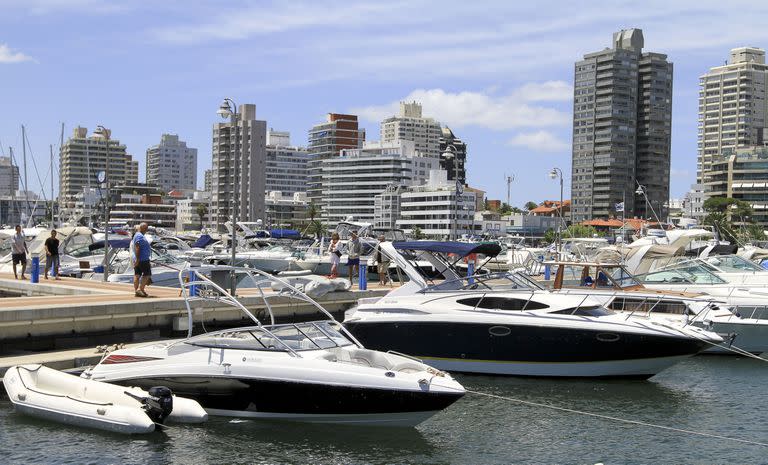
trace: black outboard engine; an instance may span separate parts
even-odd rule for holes
[[[173,403],[172,392],[170,388],[163,386],[157,386],[149,389],[147,397],[138,396],[128,391],[124,391],[125,394],[141,402],[143,410],[152,421],[157,424],[162,424],[166,418],[170,415],[173,409]]]
[[[163,386],[157,386],[151,388],[148,390],[149,396],[143,399],[143,408],[152,421],[159,424],[162,424],[166,418],[170,415],[173,409],[173,403],[172,392],[170,388]]]

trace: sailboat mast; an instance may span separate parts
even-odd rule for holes
[[[26,145],[26,141],[25,126],[21,124],[22,134],[23,162],[24,174],[24,185],[26,208],[27,220],[29,221],[30,210],[29,209],[29,192],[27,174],[27,168]]]
[[[55,225],[54,212],[55,208],[54,193],[54,179],[53,181],[54,173],[53,150],[53,145],[51,144],[49,145],[50,151],[50,169],[51,177],[50,175],[51,201],[50,205],[51,211],[51,228],[53,229],[57,226]]]
[[[59,151],[60,161],[61,159],[61,153],[63,149],[64,127],[65,125],[63,121],[61,124],[60,140]],[[59,220],[59,224],[61,227],[62,220],[61,216],[62,208],[62,197],[61,192],[59,192],[58,201]]]

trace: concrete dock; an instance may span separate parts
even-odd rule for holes
[[[154,286],[147,287],[150,298],[135,297],[133,288],[130,284],[110,283],[72,278],[42,280],[38,283],[13,279],[13,274],[0,274],[0,291],[5,295],[20,295],[21,297],[0,297],[0,375],[9,366],[21,363],[41,363],[62,369],[95,362],[101,355],[94,350],[97,345],[121,343],[131,344],[184,336],[187,317],[187,310],[179,289]],[[195,323],[204,322],[211,325],[233,326],[251,323],[237,308],[211,301],[196,301],[193,306]],[[329,293],[315,300],[329,311],[337,315],[354,305],[361,298],[382,296],[392,288],[373,282],[366,291],[353,290]],[[277,296],[269,300],[277,320],[308,318],[318,313],[314,307],[287,297]],[[238,289],[238,299],[263,322],[268,323],[264,304],[257,289]]]

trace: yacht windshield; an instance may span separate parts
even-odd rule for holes
[[[640,282],[651,284],[665,283],[674,284],[723,284],[727,282],[714,274],[709,268],[703,264],[690,261],[672,266],[657,271],[635,276]]]
[[[709,257],[703,260],[723,272],[753,272],[758,271],[763,272],[766,270],[755,263],[736,255],[723,256]]]
[[[478,289],[496,291],[531,290],[543,290],[544,288],[527,276],[517,273],[506,272],[502,273],[491,273],[459,278],[440,282],[426,288],[421,292],[440,292],[460,290],[473,290]]]
[[[287,351],[289,347],[294,351],[314,350],[353,345],[352,341],[345,337],[336,327],[339,323],[328,321],[320,321],[294,324],[275,325],[259,327],[240,328],[209,333],[193,337],[184,341],[186,344],[203,347],[228,349],[251,350]]]

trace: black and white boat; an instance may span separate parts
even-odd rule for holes
[[[235,298],[200,273],[186,283],[180,274],[182,288],[185,294],[190,325],[188,338],[107,353],[99,364],[82,375],[90,379],[140,387],[163,384],[178,394],[197,400],[209,414],[215,415],[316,422],[414,426],[452,404],[466,393],[464,388],[449,375],[410,357],[366,349],[319,304],[286,282],[258,270],[239,269],[257,281],[271,324],[265,326]],[[202,299],[215,299],[239,309],[254,322],[253,326],[229,329],[192,336],[192,302]],[[275,299],[285,304],[285,298],[294,298],[314,305],[328,320],[289,324],[275,324],[272,309]]]
[[[384,243],[383,249],[408,277],[410,281],[381,298],[361,300],[356,308],[347,312],[345,325],[355,337],[368,347],[379,350],[393,350],[423,359],[435,367],[452,371],[509,375],[567,377],[621,377],[648,378],[722,340],[718,335],[697,328],[669,325],[662,322],[636,320],[614,313],[587,296],[571,296],[534,288],[520,276],[508,272],[462,277],[455,271],[455,265],[465,256],[478,253],[492,258],[500,249],[499,245],[417,241]],[[412,263],[418,260],[429,260],[442,274],[443,280],[431,281],[421,275]]]

